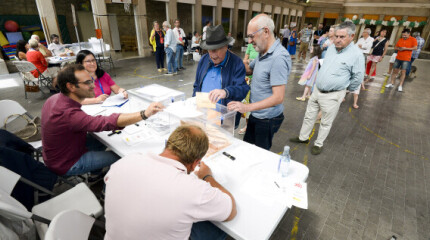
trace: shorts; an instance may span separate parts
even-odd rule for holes
[[[391,57],[389,62],[392,63],[394,63],[396,59],[397,55],[397,53],[393,53],[393,55]]]
[[[404,61],[396,59],[394,63],[393,69],[398,69],[407,70],[409,68],[410,62],[411,61]]]
[[[299,52],[307,51],[308,47],[309,44],[304,42],[302,42],[300,43]]]
[[[368,61],[376,62],[376,63],[381,61],[382,60],[382,56],[379,56],[369,55],[367,58]]]

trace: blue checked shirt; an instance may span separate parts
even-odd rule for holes
[[[412,54],[412,58],[417,59],[419,56],[420,52],[424,45],[425,41],[424,39],[418,36],[416,39],[417,41],[417,50],[414,50]]]
[[[351,91],[357,90],[360,86],[364,78],[364,56],[361,50],[352,41],[349,45],[340,51],[337,51],[333,43],[328,49],[321,68],[318,73],[316,84],[317,88],[321,91],[335,91],[347,89]]]

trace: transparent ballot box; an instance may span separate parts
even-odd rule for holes
[[[183,101],[185,100],[185,93],[180,91],[175,90],[158,84],[152,84],[139,88],[135,88],[127,91],[129,92],[131,98],[139,98],[146,101],[151,102],[160,102],[165,106],[169,105],[174,102]]]

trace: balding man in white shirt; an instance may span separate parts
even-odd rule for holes
[[[126,156],[113,164],[105,177],[106,189],[105,207],[106,227],[105,240],[116,239],[148,239],[155,240],[184,239],[225,239],[226,234],[209,221],[230,221],[236,216],[236,205],[233,196],[215,180],[209,167],[200,161],[206,153],[209,145],[208,138],[204,131],[199,126],[185,125],[177,128],[171,135],[168,140],[164,151],[159,155],[151,153],[139,153]],[[200,169],[195,173],[197,177],[189,175],[200,163]]]

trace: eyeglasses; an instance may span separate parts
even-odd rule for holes
[[[84,84],[88,86],[92,85],[93,83],[94,85],[94,80],[88,80],[83,82],[79,82],[76,84]]]
[[[88,60],[82,62],[86,63],[96,63],[96,59],[91,59],[93,60]]]
[[[253,39],[254,38],[256,33],[257,33],[267,27],[263,27],[259,29],[253,33],[247,35],[247,37]]]

